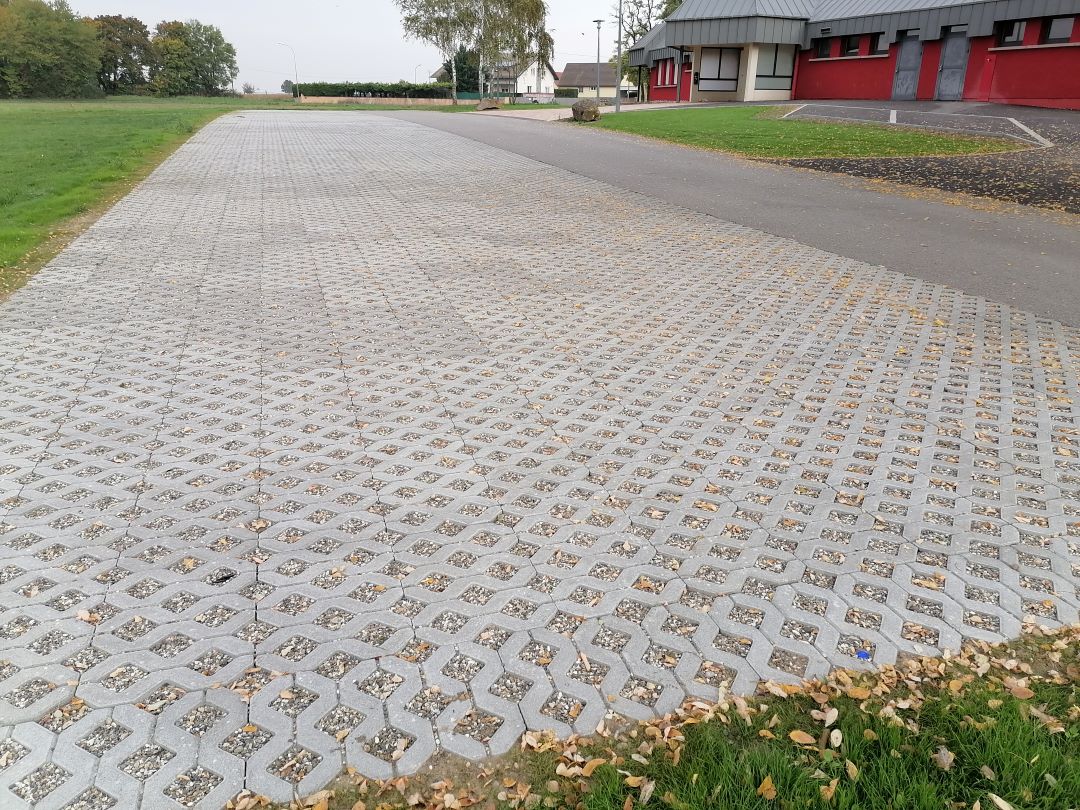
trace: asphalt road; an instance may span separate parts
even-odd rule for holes
[[[986,211],[863,187],[859,180],[741,159],[604,131],[582,129],[566,123],[410,111],[387,114],[482,142],[625,189],[848,257],[954,287],[1074,325],[1080,325],[1080,229],[1037,209]],[[557,210],[547,213],[556,239],[560,227],[593,227],[598,240],[613,238],[616,230],[598,209],[593,223],[564,223]],[[498,177],[491,182],[514,182],[512,177]]]

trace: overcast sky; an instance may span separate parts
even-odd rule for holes
[[[436,50],[419,42],[405,39],[394,0],[304,0],[295,3],[284,0],[69,0],[74,10],[83,15],[119,14],[138,17],[152,30],[159,21],[196,19],[217,26],[237,50],[239,71],[236,86],[249,81],[260,90],[278,91],[283,80],[292,77],[293,63],[289,50],[278,43],[287,43],[294,48],[301,82],[353,80],[392,81],[429,76],[443,61]],[[614,51],[616,32],[611,0],[549,0],[549,25],[556,43],[555,69],[560,71],[565,62],[596,60],[596,18],[605,19],[601,34],[605,61]]]

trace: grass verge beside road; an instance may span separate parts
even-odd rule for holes
[[[826,678],[797,685],[761,684],[757,695],[743,698],[721,694],[718,701],[691,700],[676,712],[643,724],[606,719],[592,736],[562,740],[541,732],[526,732],[518,749],[483,764],[445,758],[420,775],[381,782],[349,774],[330,787],[291,806],[327,810],[387,810],[416,807],[426,810],[574,808],[578,810],[720,810],[793,810],[798,807],[825,810],[1062,810],[1080,807],[1080,625],[1051,632],[1030,627],[1020,639],[994,647],[977,641],[949,659],[909,657],[899,664],[868,671],[836,670]],[[239,810],[273,806],[265,798],[248,792],[228,805]]]
[[[203,125],[223,114],[239,110],[272,109],[309,110],[382,110],[415,109],[467,113],[476,107],[470,101],[454,106],[419,105],[410,107],[359,104],[299,105],[288,99],[248,97],[211,99],[207,98],[150,99],[129,97],[97,101],[0,101],[0,241],[0,296],[15,289]],[[531,109],[540,105],[505,105]]]
[[[702,107],[686,109],[664,109],[604,115],[595,125],[601,128],[707,149],[729,152],[754,158],[779,159],[789,158],[929,156],[971,154],[1015,150],[1016,144],[1005,140],[958,135],[876,124],[838,123],[781,119],[785,107],[761,106],[739,106],[735,107]]]

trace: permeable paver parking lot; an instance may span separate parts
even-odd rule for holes
[[[747,692],[761,679],[784,680],[1017,634],[1025,615],[1049,624],[1077,621],[1080,556],[1080,331],[1010,308],[645,198],[442,132],[365,113],[236,113],[209,126],[0,308],[0,465],[5,513],[0,523],[0,805],[7,807],[218,807],[243,787],[281,799],[321,787],[346,765],[377,778],[417,770],[440,747],[475,759],[511,747],[525,728],[591,732],[608,710],[639,717],[669,710],[689,695],[714,696],[722,683]]]

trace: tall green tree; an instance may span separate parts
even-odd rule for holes
[[[151,50],[149,30],[138,18],[115,15],[102,15],[93,19],[102,48],[101,64],[98,73],[98,81],[101,89],[110,94],[133,94],[144,90],[148,85],[147,72]]]
[[[0,4],[0,97],[77,97],[95,94],[101,50],[93,25],[77,16],[65,0],[9,0]]]
[[[151,41],[151,55],[149,75],[151,88],[155,94],[167,96],[189,95],[208,96],[219,96],[229,92],[238,72],[235,48],[225,40],[219,28],[194,20],[186,22],[173,21],[158,23]]]
[[[520,64],[535,61],[543,72],[544,66],[552,59],[554,52],[554,42],[547,28],[547,4],[542,0],[472,0],[477,11],[472,15],[477,24],[472,36],[473,47],[477,50],[483,65],[492,65],[507,61]]]
[[[682,0],[622,0],[622,29],[623,33],[622,66],[615,66],[618,74],[635,81],[637,70],[629,65],[629,51],[632,45],[640,39],[665,16],[665,8],[673,3],[677,5]],[[613,17],[617,22],[620,5],[616,1],[613,6]],[[648,84],[642,86],[641,90],[647,94]],[[615,59],[614,55],[610,61],[614,67]],[[643,95],[642,100],[647,100]]]
[[[408,36],[424,41],[438,49],[450,68],[451,91],[453,103],[457,104],[458,83],[459,79],[455,56],[460,48],[469,46],[476,28],[476,0],[395,0],[401,12],[403,28]]]
[[[448,77],[456,72],[458,85],[457,90],[464,93],[474,93],[478,91],[479,85],[479,58],[476,52],[461,45],[455,54],[453,60],[455,64],[452,65],[449,59],[444,62],[442,67]]]
[[[665,19],[672,13],[682,5],[683,0],[664,0],[664,1],[661,7],[659,15],[660,19]]]

